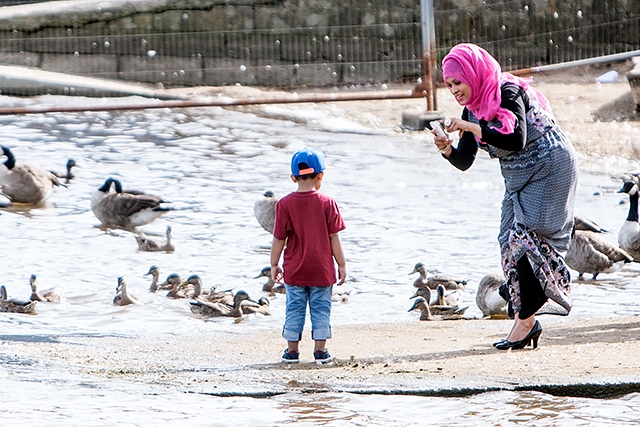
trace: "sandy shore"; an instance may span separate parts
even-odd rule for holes
[[[559,395],[604,396],[640,391],[640,319],[632,317],[590,318],[554,318],[545,315],[541,320],[543,331],[538,348],[513,351],[497,351],[490,343],[503,337],[510,324],[510,320],[470,320],[358,325],[335,328],[329,347],[336,360],[319,367],[312,360],[312,341],[305,336],[301,344],[301,362],[294,366],[278,362],[285,344],[278,331],[272,330],[237,335],[228,333],[205,336],[118,337],[91,337],[71,336],[56,338],[47,342],[3,341],[2,351],[30,360],[36,359],[50,370],[91,377],[91,381],[116,379],[174,388],[188,392],[218,395],[240,395],[265,396],[289,392],[314,392],[337,391],[455,396],[493,390],[537,390]]]
[[[503,352],[492,348],[491,343],[504,337],[511,324],[510,320],[478,320],[376,324],[336,327],[328,347],[337,360],[321,368],[312,363],[311,342],[306,336],[301,345],[302,361],[298,366],[278,363],[285,343],[278,330],[209,336],[115,337],[67,336],[44,341],[30,338],[4,335],[0,347],[3,353],[40,361],[50,368],[99,379],[118,379],[177,388],[195,393],[265,395],[294,391],[339,391],[457,395],[495,389],[533,389],[559,394],[599,396],[640,390],[640,318],[634,317],[585,318],[540,317],[544,329],[539,348]],[[640,126],[626,80],[610,84],[595,84],[595,76],[609,70],[604,67],[546,76],[535,76],[536,84],[549,98],[561,127],[569,135],[585,162],[605,171],[608,157],[627,160],[629,168],[636,168],[640,159]],[[240,107],[245,111],[267,116],[287,118],[287,111],[304,109],[328,117],[345,117],[365,127],[402,133],[401,118],[404,111],[426,110],[423,99],[396,100],[348,102]],[[196,95],[236,97],[262,96],[278,92],[239,87],[184,89]],[[460,108],[449,94],[439,90],[439,109],[447,116],[459,116]],[[623,77],[630,64],[616,64]]]

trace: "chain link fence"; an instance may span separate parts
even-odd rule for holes
[[[414,82],[423,75],[420,2],[415,0],[394,2],[384,0],[371,10],[363,7],[369,4],[354,0],[346,0],[337,5],[324,5],[319,11],[304,3],[283,3],[255,6],[221,6],[219,12],[213,9],[205,11],[183,10],[127,17],[118,21],[95,22],[80,26],[0,29],[0,64],[25,66],[86,76],[161,84],[167,86],[226,85],[236,84],[275,87],[350,85],[373,85],[385,83]],[[477,4],[467,1],[438,0],[434,3],[438,62],[458,42],[472,42],[483,46],[497,58],[506,71],[640,50],[640,2],[632,0],[487,0]]]

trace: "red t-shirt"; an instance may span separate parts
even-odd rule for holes
[[[329,235],[337,233],[345,228],[345,224],[334,199],[317,191],[308,192],[293,192],[277,201],[275,223],[273,234],[275,238],[287,241],[284,251],[283,268],[284,282],[290,285],[301,286],[332,286],[336,281],[336,272],[330,242]]]

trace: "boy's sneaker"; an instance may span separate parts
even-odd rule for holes
[[[298,352],[292,353],[287,350],[289,349],[285,349],[284,353],[281,359],[282,363],[299,363],[299,354]]]
[[[314,358],[317,364],[319,365],[330,362],[333,358],[332,357],[326,349],[325,350],[317,351],[314,352]]]

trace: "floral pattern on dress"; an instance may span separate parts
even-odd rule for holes
[[[502,255],[502,265],[508,287],[511,305],[514,312],[519,312],[521,308],[520,287],[517,269],[517,261],[523,256],[527,256],[535,275],[549,300],[536,314],[547,314],[568,315],[573,305],[570,272],[562,256],[544,241],[540,239],[534,231],[520,224],[515,223],[509,235],[508,244]]]

